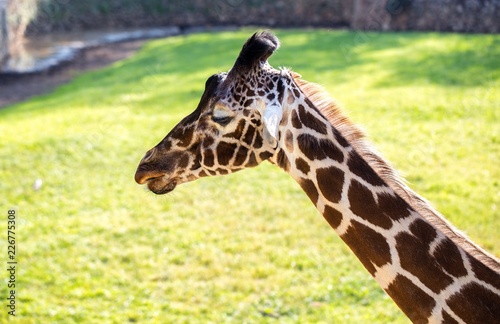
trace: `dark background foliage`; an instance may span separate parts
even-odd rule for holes
[[[38,14],[27,29],[29,34],[45,33],[51,31],[71,31],[103,28],[177,25],[181,27],[215,25],[255,25],[275,27],[302,26],[343,27],[364,30],[421,30],[486,33],[495,33],[500,31],[500,0],[355,0],[351,1],[333,0],[322,0],[318,1],[306,0],[285,1],[241,0],[113,0],[106,1],[96,0],[79,1],[63,0],[47,0],[41,2]]]

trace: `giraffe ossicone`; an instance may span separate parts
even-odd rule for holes
[[[267,30],[253,34],[244,45],[234,65],[228,73],[219,73],[208,78],[203,95],[196,109],[171,130],[161,142],[145,154],[136,171],[135,180],[157,194],[164,194],[174,190],[177,185],[206,176],[224,175],[269,161],[283,169],[296,180],[327,221],[354,253],[378,283],[414,323],[500,323],[500,264],[498,260],[481,249],[452,226],[422,198],[410,189],[391,167],[366,140],[360,130],[350,122],[323,89],[302,79],[300,75],[286,69],[275,69],[266,61],[280,45],[276,36]]]

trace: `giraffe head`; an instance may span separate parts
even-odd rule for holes
[[[136,183],[147,184],[149,189],[158,195],[170,192],[179,184],[194,180],[204,176],[225,175],[249,167],[255,166],[274,155],[277,145],[278,129],[281,118],[284,88],[282,72],[273,68],[268,64],[267,59],[279,46],[278,38],[269,32],[265,31],[254,34],[244,45],[232,69],[227,73],[213,74],[206,82],[204,92],[196,109],[173,128],[163,140],[145,154],[138,167],[135,176]]]

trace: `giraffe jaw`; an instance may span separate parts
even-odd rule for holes
[[[147,181],[147,186],[149,190],[158,195],[161,195],[166,194],[174,190],[177,185],[177,181],[174,179],[168,179],[163,176],[161,177],[152,179]]]

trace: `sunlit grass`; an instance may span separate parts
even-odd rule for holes
[[[157,197],[135,184],[133,174],[144,152],[162,139],[173,125],[195,108],[207,77],[231,67],[244,41],[254,30],[184,36],[149,42],[136,56],[99,71],[86,74],[53,92],[0,111],[0,205],[18,210],[18,318],[21,323],[236,322],[386,323],[407,321],[312,206],[297,184],[281,171],[268,164],[226,177],[205,179],[178,187],[170,196]],[[291,67],[309,81],[320,83],[345,106],[353,120],[363,125],[379,150],[404,174],[414,189],[432,202],[447,218],[492,253],[500,256],[500,169],[500,92],[499,35],[466,35],[423,33],[370,33],[317,30],[278,31],[283,46],[269,61],[275,66]],[[40,190],[34,191],[33,184],[37,178],[44,182]],[[6,283],[0,286],[1,297],[6,295]],[[5,240],[0,241],[0,251],[6,251]],[[0,318],[6,319],[6,310],[1,311]]]

